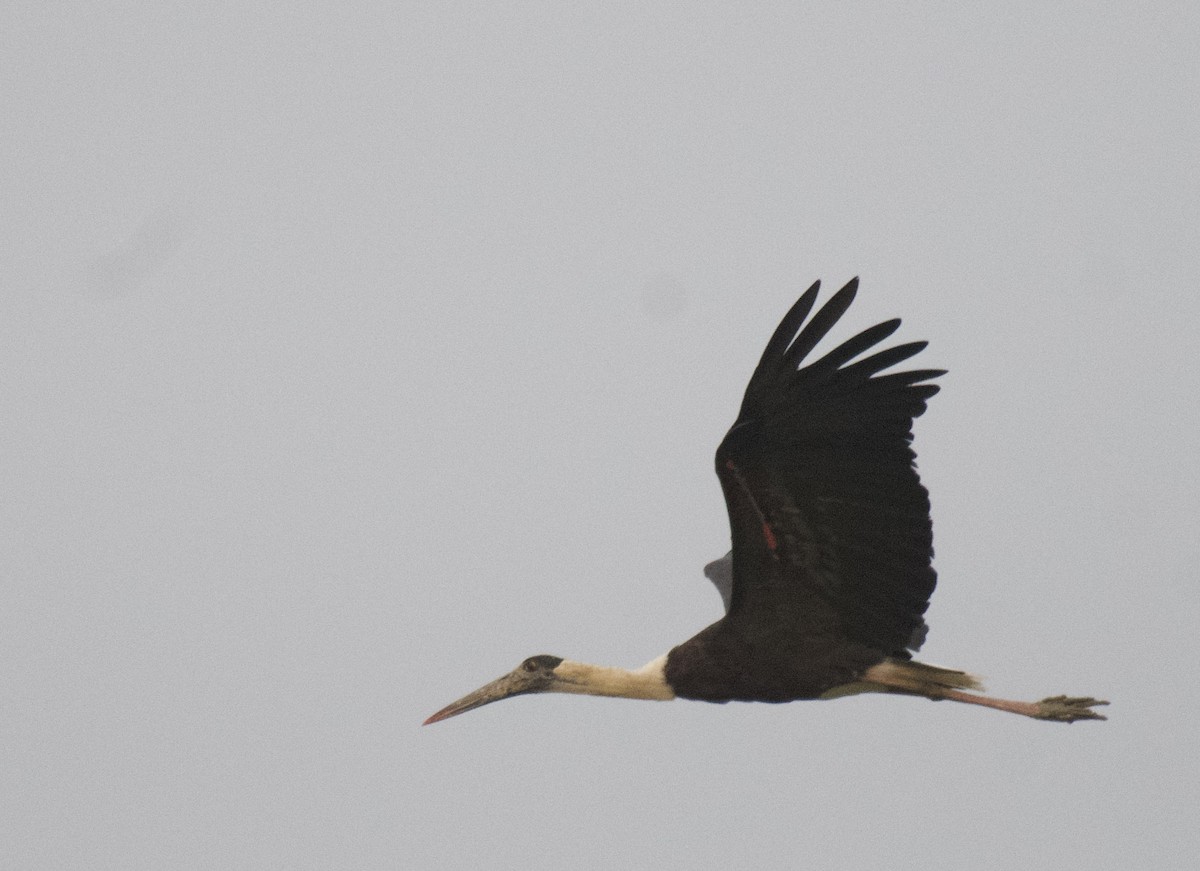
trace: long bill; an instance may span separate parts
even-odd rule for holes
[[[422,725],[429,725],[511,696],[532,691],[516,674],[511,673],[489,683],[439,710],[424,721]]]

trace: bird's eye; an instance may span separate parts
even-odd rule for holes
[[[528,672],[533,672],[537,671],[539,666],[535,659],[531,658],[523,661],[523,669]]]

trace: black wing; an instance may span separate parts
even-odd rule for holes
[[[915,342],[888,348],[856,362],[850,362],[891,335],[901,323],[898,318],[867,329],[815,362],[800,366],[855,298],[858,282],[856,278],[839,291],[800,329],[815,302],[820,282],[815,283],[790,310],[772,336],[746,390],[738,418],[716,452],[716,465],[727,503],[732,532],[733,578],[729,615],[772,608],[811,609],[814,622],[886,654],[897,654],[924,633],[923,615],[937,580],[932,561],[932,530],[928,494],[916,475],[911,426],[939,387],[925,383],[945,370],[920,370],[881,375],[877,373],[918,353],[927,343]],[[805,616],[789,613],[786,622],[804,624]]]

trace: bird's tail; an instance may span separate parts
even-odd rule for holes
[[[889,658],[867,670],[863,680],[881,684],[891,689],[925,695],[936,694],[937,689],[956,689],[980,691],[984,689],[980,678],[964,671],[945,668],[915,661]]]

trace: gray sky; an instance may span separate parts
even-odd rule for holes
[[[1195,644],[1200,630],[1196,341],[1200,324],[1199,8],[1193,3],[973,5],[725,4],[125,4],[7,4],[0,67],[0,372],[0,584],[0,865],[6,868],[524,868],[1192,869],[1200,847]],[[951,370],[916,433],[922,474],[933,494],[939,578],[924,659],[981,673],[1002,697],[1088,692],[1113,699],[1109,723],[1055,726],[963,706],[881,696],[782,706],[659,704],[557,696],[521,698],[422,730],[424,716],[536,652],[637,667],[717,619],[721,603],[699,569],[727,549],[728,529],[711,459],[766,338],[794,298],[818,276],[831,291],[856,274],[864,287],[834,340],[892,315],[906,318],[898,338],[931,340],[921,363]]]

